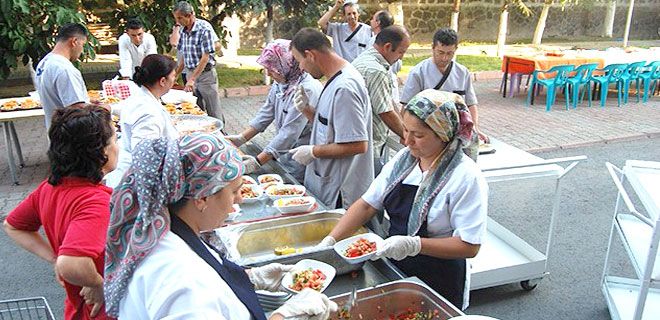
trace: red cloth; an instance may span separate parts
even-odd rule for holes
[[[100,184],[94,184],[84,179],[68,177],[63,179],[59,185],[53,186],[44,181],[8,215],[6,221],[16,229],[28,231],[38,231],[42,225],[47,238],[56,256],[62,255],[92,258],[99,274],[103,275],[104,265],[105,242],[110,216],[109,203],[112,189]],[[78,294],[82,288],[65,282],[66,297],[64,311],[66,319],[92,319],[89,315],[91,309]],[[110,319],[103,309],[95,319]],[[79,311],[80,307],[85,310]]]

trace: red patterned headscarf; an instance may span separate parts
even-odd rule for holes
[[[285,96],[294,90],[296,85],[302,77],[303,72],[300,68],[298,63],[293,56],[290,50],[290,40],[281,39],[277,39],[266,45],[261,54],[256,61],[265,68],[273,70],[284,76],[285,80],[285,84],[281,84],[286,88],[283,91]]]

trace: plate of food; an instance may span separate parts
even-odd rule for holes
[[[257,181],[261,184],[272,183],[282,184],[283,180],[281,176],[276,174],[262,174],[257,177]]]
[[[494,153],[496,150],[491,144],[487,143],[480,143],[478,149],[478,153],[481,154],[487,154]]]
[[[272,185],[265,189],[265,194],[273,200],[284,198],[290,198],[304,196],[306,191],[305,187],[301,185],[279,184],[275,184],[277,185]]]
[[[35,109],[41,108],[39,101],[31,98],[27,98],[20,101],[13,99],[9,100],[5,102],[0,105],[0,111],[8,112],[9,111],[15,111]]]
[[[383,239],[379,236],[373,233],[366,233],[357,235],[345,239],[336,243],[333,247],[338,254],[349,263],[354,264],[360,263],[370,259],[383,244]]]
[[[206,116],[198,115],[194,115],[182,114],[180,115],[173,115],[172,117],[174,126],[181,135],[186,135],[190,134],[194,132],[203,132],[210,133],[219,132],[223,127],[223,122],[218,119]]]
[[[316,203],[315,198],[307,196],[301,196],[303,197],[282,198],[274,201],[273,206],[278,209],[281,213],[292,213],[305,212],[309,211],[313,208]]]
[[[283,287],[288,291],[294,293],[298,293],[305,288],[310,288],[319,292],[323,292],[327,288],[334,278],[336,274],[336,269],[328,264],[320,261],[309,259],[303,259],[296,263],[292,271],[284,275],[282,282]]]
[[[257,183],[252,177],[245,175],[243,175],[242,178],[243,185],[256,185]]]
[[[259,200],[263,194],[263,190],[259,185],[253,184],[250,184],[246,185],[242,185],[240,191],[243,202],[248,203],[250,203],[255,202]]]
[[[13,99],[3,103],[0,107],[0,110],[3,111],[11,111],[20,110],[20,106],[17,100],[13,100]]]

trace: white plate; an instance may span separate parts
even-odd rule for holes
[[[271,182],[264,182],[263,179],[266,178],[274,178],[278,184],[282,184],[283,182],[283,180],[281,176],[276,174],[262,174],[257,177],[257,182],[258,180],[259,184],[264,184],[269,183]]]
[[[342,240],[336,243],[333,247],[337,254],[339,255],[348,262],[352,264],[355,264],[363,262],[371,258],[375,253],[378,249],[382,248],[384,240],[379,236],[373,233],[366,233],[358,235]],[[359,239],[364,238],[369,241],[376,243],[376,251],[362,255],[357,257],[349,258],[344,255],[345,250],[353,243]]]
[[[296,185],[284,184],[282,185],[274,185],[270,186],[264,191],[265,195],[269,197],[270,199],[275,200],[285,198],[291,198],[304,196],[306,189],[303,185]],[[291,195],[276,195],[271,193],[278,191],[276,190],[295,190],[297,194]]]
[[[249,185],[247,184],[257,185],[256,179],[255,181],[252,177],[245,175],[242,176],[243,181],[243,185]]]
[[[336,269],[330,265],[326,263],[320,261],[309,259],[303,259],[294,265],[294,270],[284,275],[282,280],[282,284],[287,291],[294,293],[298,293],[299,291],[294,290],[289,287],[293,284],[293,277],[295,273],[306,270],[310,269],[314,270],[319,269],[326,277],[322,286],[319,292],[323,292],[327,288],[334,278],[336,274]]]
[[[244,197],[242,198],[244,203],[251,203],[259,201],[262,198],[263,194],[263,190],[260,185],[254,184],[252,185],[245,185],[241,186],[241,190],[243,188],[250,188],[257,196],[253,198],[248,198]]]
[[[273,206],[277,208],[281,213],[291,213],[306,212],[310,210],[314,206],[316,202],[315,198],[308,196],[301,196],[303,197],[282,198],[274,201]],[[293,201],[298,199],[305,200],[308,204],[287,205],[288,202]]]

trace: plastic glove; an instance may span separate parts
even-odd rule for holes
[[[224,137],[237,147],[239,147],[245,143],[248,142],[242,134],[238,134],[236,135],[227,135]]]
[[[336,239],[335,239],[331,236],[327,235],[317,246],[318,247],[328,247],[332,246],[336,243]]]
[[[245,167],[245,171],[244,174],[249,174],[254,172],[260,169],[262,167],[261,166],[255,157],[247,155],[243,155],[245,156],[242,156],[242,160]]]
[[[309,319],[328,319],[331,313],[337,312],[338,308],[336,303],[328,299],[328,297],[321,293],[309,288],[305,288],[299,293],[291,298],[283,305],[274,311],[273,314],[281,314],[284,318]]]
[[[294,269],[294,265],[285,265],[278,263],[272,263],[264,266],[251,268],[248,273],[250,281],[254,284],[256,290],[265,290],[273,292],[279,291],[279,290],[283,276]]]
[[[397,235],[385,239],[383,245],[371,259],[374,260],[384,257],[391,258],[398,261],[402,260],[408,256],[417,256],[421,250],[421,239],[418,235],[414,237],[410,236],[403,236]]]
[[[313,145],[304,145],[293,149],[289,150],[289,153],[291,153],[293,159],[303,165],[306,165],[312,162],[316,158],[313,153]]]
[[[309,99],[306,94],[302,86],[298,86],[296,91],[294,94],[294,107],[300,112],[302,112],[309,107]]]

